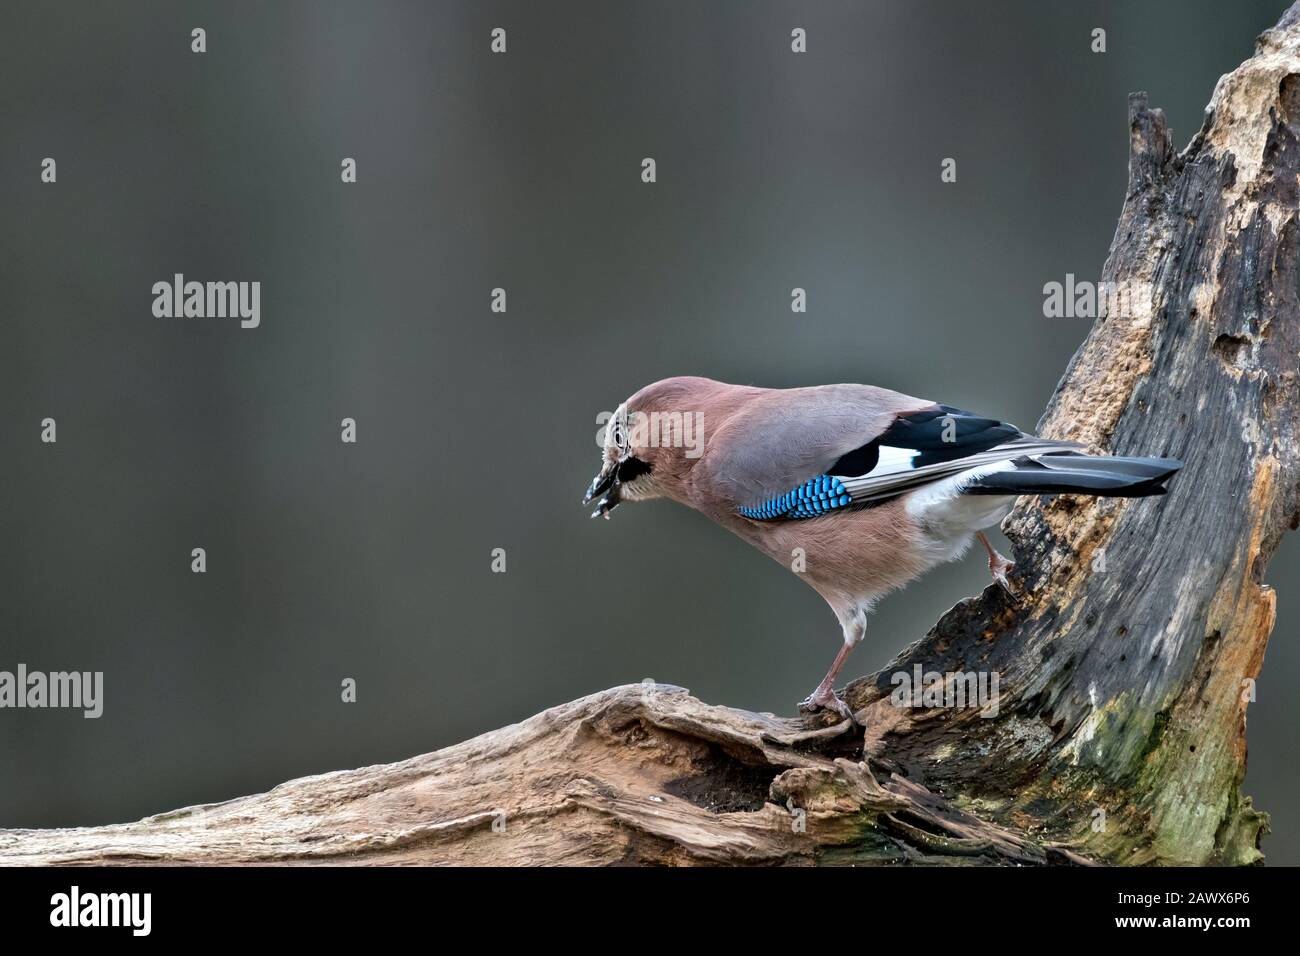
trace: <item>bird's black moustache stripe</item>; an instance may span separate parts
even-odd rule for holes
[[[622,502],[621,491],[623,486],[652,471],[651,466],[642,460],[629,456],[610,472],[604,472],[596,478],[583,500],[586,505],[598,495],[603,495],[591,517],[607,517]]]
[[[618,465],[617,478],[620,483],[627,483],[642,475],[650,473],[653,469],[650,465],[635,457],[628,457]]]

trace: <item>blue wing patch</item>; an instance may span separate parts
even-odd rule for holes
[[[780,520],[813,518],[850,505],[851,499],[839,478],[827,475],[822,475],[808,481],[793,490],[754,507],[743,506],[738,509],[741,515],[752,520]]]
[[[976,465],[993,463],[1049,448],[1065,449],[1071,443],[1050,443],[1026,435],[1013,425],[981,417],[944,404],[931,409],[900,416],[879,437],[844,455],[830,466],[830,473],[810,479],[793,490],[757,505],[738,507],[738,514],[751,520],[766,521],[814,518],[854,505],[871,506]]]

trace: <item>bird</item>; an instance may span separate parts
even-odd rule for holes
[[[879,599],[940,564],[961,558],[976,539],[982,542],[995,583],[1014,595],[1007,572],[1014,566],[991,546],[983,530],[1001,522],[1020,495],[1154,496],[1166,493],[1165,482],[1183,466],[1174,458],[1094,455],[1078,442],[1039,438],[1009,423],[884,388],[856,383],[777,389],[731,384],[696,376],[678,376],[648,384],[620,404],[605,422],[600,470],[583,495],[583,505],[597,504],[590,516],[608,518],[621,503],[663,498],[692,508],[796,573],[827,602],[840,624],[842,643],[825,677],[797,708],[803,713],[828,712],[857,728],[858,719],[834,688],[851,650],[864,638],[868,617]]]

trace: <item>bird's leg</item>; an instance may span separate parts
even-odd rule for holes
[[[982,531],[977,531],[976,535],[988,553],[988,566],[995,581],[1009,594],[1014,593],[1010,585],[1007,572],[1014,567],[1014,563],[996,551]]]
[[[850,708],[834,691],[834,684],[854,646],[860,641],[864,633],[866,616],[868,608],[856,608],[845,622],[844,631],[844,641],[827,673],[812,694],[798,705],[801,713],[813,713],[821,709],[831,710],[848,720],[854,729],[860,729],[859,724]]]
[[[854,645],[846,641],[841,647],[827,673],[812,694],[798,705],[801,713],[813,713],[821,709],[832,710],[852,723],[855,728],[859,726],[850,708],[834,691],[834,684],[837,677]]]

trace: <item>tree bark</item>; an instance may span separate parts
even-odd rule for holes
[[[94,829],[0,831],[0,864],[204,863],[729,864],[967,863],[1246,864],[1256,862],[1267,819],[1239,790],[1245,769],[1245,716],[1275,616],[1274,593],[1261,581],[1281,535],[1300,521],[1297,363],[1300,341],[1296,262],[1300,159],[1300,2],[1258,40],[1255,56],[1218,82],[1201,131],[1176,155],[1163,115],[1137,93],[1130,98],[1129,188],[1102,278],[1130,294],[1120,310],[1099,318],[1071,362],[1038,427],[1041,435],[1082,441],[1101,453],[1169,455],[1186,462],[1164,499],[1023,498],[1003,526],[1015,549],[1014,597],[994,587],[950,610],[927,635],[880,672],[845,689],[868,731],[705,705],[678,687],[633,685],[604,691],[453,747],[400,763],[295,780],[264,794]],[[997,711],[896,705],[894,675],[923,672],[998,674]]]

